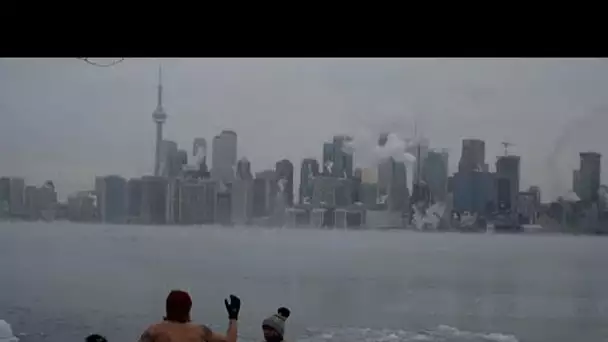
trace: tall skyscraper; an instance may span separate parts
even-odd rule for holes
[[[293,180],[294,168],[292,163],[288,159],[284,159],[277,162],[275,166],[275,171],[277,179],[277,183],[279,187],[279,194],[283,195],[282,199],[284,204],[288,207],[293,206]]]
[[[324,176],[332,176],[334,171],[333,170],[335,156],[334,158],[334,144],[330,142],[327,142],[323,144],[323,162],[321,166],[322,168],[321,174]]]
[[[324,143],[323,148],[323,169],[322,174],[325,176],[329,176],[341,178],[352,178],[353,174],[353,158],[352,151],[349,151],[348,144],[352,139],[350,136],[342,135],[337,135],[333,137],[333,141]]]
[[[37,220],[39,216],[39,210],[37,207],[38,187],[30,185],[25,187],[24,195],[26,216],[29,219],[33,220]]]
[[[183,171],[183,167],[188,164],[188,154],[186,150],[180,149],[177,151],[176,158],[176,165],[178,169],[177,171],[180,173]]]
[[[4,217],[9,215],[10,209],[9,211],[10,203],[10,179],[7,177],[2,177],[0,180],[0,217]]]
[[[253,217],[267,217],[273,215],[275,206],[278,189],[276,181],[276,175],[274,170],[267,170],[256,173],[253,185]]]
[[[441,202],[445,201],[447,194],[448,170],[448,155],[447,151],[429,151],[426,158],[423,163],[421,171],[421,177],[427,184],[431,193],[431,198],[433,202]]]
[[[302,161],[300,174],[299,197],[299,204],[309,203],[312,199],[313,191],[313,179],[319,176],[319,164],[317,160],[313,158],[307,158]]]
[[[475,139],[463,139],[462,144],[462,150],[461,157],[459,162],[458,171],[471,171],[475,170],[482,171],[487,171],[487,167],[485,161],[485,143],[483,140]]]
[[[154,176],[160,176],[161,152],[161,147],[163,139],[163,124],[166,122],[167,116],[163,107],[162,102],[162,70],[159,66],[159,80],[157,92],[157,106],[155,110],[152,115],[153,120],[156,125],[156,140],[155,159]]]
[[[496,163],[496,188],[498,199],[496,203],[499,210],[504,209],[504,210],[511,209],[515,218],[516,213],[517,197],[519,192],[520,176],[520,156],[508,155],[506,156],[498,156]]]
[[[581,200],[587,202],[598,202],[598,192],[601,182],[601,154],[594,152],[580,152],[580,159],[579,182],[579,193],[577,193]]]
[[[178,153],[178,146],[176,142],[168,140],[164,140],[161,142],[159,172],[158,175],[162,177],[175,178],[179,173],[181,166],[179,162]]]
[[[484,215],[493,212],[495,207],[494,174],[482,171],[459,171],[452,176],[453,196],[453,209],[459,213],[469,212]]]
[[[142,209],[143,181],[138,178],[131,178],[127,183],[127,217],[127,221],[135,223],[141,221],[141,215]]]
[[[212,224],[216,222],[218,198],[219,182],[208,179],[204,180],[205,186],[205,196],[203,208],[204,215],[203,216],[203,223],[208,224]]]
[[[209,171],[207,163],[207,141],[203,138],[195,138],[193,142],[193,151],[194,163],[197,167],[198,173],[198,178],[204,179],[209,177]]]
[[[344,135],[338,135],[333,137],[333,176],[341,178],[352,178],[353,174],[353,158],[352,151],[348,151],[347,144],[352,141],[352,137]]]
[[[142,223],[151,224],[162,224],[166,223],[166,214],[168,185],[168,181],[165,177],[145,176],[141,178],[143,182],[142,187]]]
[[[336,206],[341,200],[336,201],[336,197],[337,191],[341,184],[341,179],[335,177],[327,176],[319,176],[314,179],[313,184],[313,190],[312,205],[316,207],[328,207],[332,208]],[[343,190],[340,194],[346,196],[346,194]]]
[[[454,210],[460,213],[466,212],[475,213],[482,215],[493,212],[496,205],[495,179],[494,174],[489,173],[485,159],[485,142],[478,139],[463,139],[461,157],[459,161],[458,170],[451,178],[451,186],[453,193],[453,206]]]
[[[253,180],[253,176],[251,172],[251,164],[247,158],[243,157],[237,162],[236,173],[236,178],[242,180]]]
[[[229,130],[224,130],[219,135],[215,136],[212,142],[212,165],[211,174],[212,178],[227,183],[232,182],[235,178],[235,171],[237,159],[237,136],[236,132]]]
[[[413,143],[409,144],[406,148],[406,152],[410,154],[416,158],[416,162],[412,164],[413,170],[412,171],[413,181],[414,186],[421,180],[423,180],[423,176],[422,176],[424,164],[428,155],[430,143],[428,139],[424,138],[419,138]]]
[[[406,169],[404,163],[396,162],[392,157],[378,164],[378,198],[381,205],[386,206],[387,209],[393,211],[401,211],[405,210],[408,202],[409,195],[407,187],[407,182]]]
[[[11,216],[19,217],[25,215],[25,205],[24,196],[25,186],[25,182],[23,178],[14,177],[10,178],[9,185],[9,212]]]
[[[243,179],[237,178],[232,185],[231,194],[231,205],[232,223],[239,225],[245,225],[250,223],[253,217],[254,183],[253,179]]]
[[[205,224],[205,210],[204,212],[206,193],[206,183],[199,179],[191,179],[189,180],[185,180],[179,183],[180,190],[178,194],[179,198],[179,209],[177,210],[178,216],[177,221],[181,224]]]
[[[126,223],[128,206],[127,199],[127,183],[125,179],[119,176],[96,177],[96,190],[98,211],[102,222],[107,223],[118,223],[116,224]]]

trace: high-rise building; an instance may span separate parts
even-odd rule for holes
[[[25,205],[24,196],[25,186],[25,182],[23,178],[14,177],[9,179],[9,212],[11,216],[18,217],[22,217],[25,213]]]
[[[275,166],[275,171],[279,193],[281,196],[280,201],[281,199],[287,208],[293,206],[294,191],[293,182],[294,166],[288,159],[284,159],[277,162]]]
[[[202,208],[203,214],[203,224],[214,224],[216,221],[216,217],[218,198],[219,183],[216,181],[207,179],[202,182],[205,184],[205,196]]]
[[[353,174],[353,158],[352,151],[349,151],[347,145],[351,140],[352,142],[352,137],[344,135],[338,135],[333,137],[333,171],[332,175],[335,177],[344,178],[352,178]]]
[[[142,207],[143,203],[143,183],[142,179],[136,178],[131,178],[127,183],[127,221],[131,223],[141,222]]]
[[[409,144],[406,148],[406,152],[410,154],[416,158],[416,161],[413,163],[412,168],[413,184],[419,183],[417,182],[422,179],[422,175],[418,176],[423,172],[422,169],[429,152],[430,141],[425,138],[417,138],[413,143]]]
[[[193,150],[194,164],[199,174],[195,177],[202,179],[210,177],[208,170],[207,161],[207,141],[203,138],[195,138],[193,142]]]
[[[362,182],[363,170],[360,168],[356,168],[354,172],[353,178],[352,181],[352,202],[355,203],[361,202],[361,186]]]
[[[97,215],[96,203],[96,195],[91,191],[82,191],[68,197],[67,210],[68,211],[67,215],[69,220],[77,222],[90,222],[96,219]]]
[[[251,170],[251,164],[247,158],[243,157],[237,162],[236,171],[236,178],[242,180],[253,180],[253,176]]]
[[[167,182],[166,211],[165,216],[166,214],[165,222],[168,224],[176,224],[180,223],[180,196],[181,185],[184,179],[182,176],[178,178],[168,178]]]
[[[28,219],[37,220],[39,215],[38,203],[38,187],[29,185],[31,186],[25,186],[24,195],[26,216]]]
[[[353,187],[354,189],[353,179],[339,178],[335,190],[335,206],[341,208],[345,208],[353,204]]]
[[[157,106],[152,115],[153,120],[156,125],[156,139],[155,160],[154,175],[157,176],[161,175],[160,169],[161,161],[161,153],[163,137],[163,124],[166,122],[167,116],[162,104],[162,70],[159,66],[159,81],[157,91]]]
[[[167,203],[168,181],[166,177],[144,176],[142,179],[142,210],[141,214],[142,218],[142,223],[149,224],[162,224],[166,223],[166,209]]]
[[[498,156],[496,164],[496,190],[498,198],[496,203],[498,210],[511,210],[514,219],[517,214],[517,197],[519,192],[520,174],[520,156],[508,155],[506,156]]]
[[[10,178],[6,177],[2,177],[0,180],[0,217],[5,217],[9,216],[10,198]]]
[[[216,214],[215,223],[223,225],[230,225],[231,223],[232,212],[231,201],[231,192],[219,192],[217,195]]]
[[[177,151],[176,160],[176,164],[180,173],[183,171],[184,166],[188,165],[188,154],[186,150],[180,149]]]
[[[579,190],[577,194],[582,201],[587,202],[598,202],[598,192],[601,182],[601,154],[594,152],[581,152],[580,155],[579,186]]]
[[[447,151],[443,151],[439,152],[435,151],[429,151],[427,156],[422,166],[422,173],[421,178],[428,185],[433,202],[442,202],[446,200],[447,193],[448,173],[448,155]]]
[[[473,171],[463,172],[456,172],[453,177],[453,184],[454,188],[453,197],[453,207],[456,212],[461,213],[467,212],[471,213],[475,213],[483,215],[489,214],[495,210],[495,203],[494,178],[492,173]]]
[[[573,177],[572,190],[578,195],[580,192],[580,170],[573,170]]]
[[[324,143],[323,148],[323,169],[322,174],[325,176],[331,176],[341,178],[351,178],[353,175],[353,158],[352,151],[349,151],[347,145],[352,139],[351,137],[343,135],[338,135],[333,137],[333,141]]]
[[[278,186],[276,180],[276,175],[274,170],[267,170],[256,173],[253,186],[254,197],[253,206],[253,217],[266,217],[271,216],[274,212],[278,190]]]
[[[112,176],[101,177],[97,177],[96,182],[96,193],[99,216],[102,222],[107,223],[118,223],[116,224],[126,223],[128,206],[127,203],[127,184],[125,179],[119,176],[111,175]]]
[[[396,162],[392,157],[381,162],[378,166],[378,198],[381,206],[385,206],[389,211],[401,211],[405,210],[408,203],[409,195],[407,187],[407,180],[405,163]]]
[[[483,140],[475,139],[463,139],[462,144],[462,150],[461,157],[459,162],[458,171],[487,171],[487,167],[485,161],[485,143]]]
[[[333,175],[333,168],[335,156],[334,155],[334,144],[330,142],[327,142],[323,144],[323,158],[322,169],[321,174],[324,176],[329,176]]]
[[[319,165],[316,159],[312,158],[307,158],[302,161],[300,175],[299,198],[299,204],[311,203],[313,192],[313,179],[319,176]]]
[[[232,223],[239,225],[245,225],[250,223],[253,216],[254,187],[254,183],[253,179],[238,179],[232,184],[231,193],[231,202]]]
[[[53,181],[47,180],[42,186],[37,188],[36,205],[39,217],[40,218],[46,221],[52,221],[56,216],[58,203],[57,199],[57,195]]]
[[[235,171],[237,159],[237,135],[234,131],[224,130],[219,135],[215,136],[212,142],[212,164],[211,177],[226,183],[229,183],[233,181],[235,177]]]
[[[379,192],[377,183],[362,183],[361,186],[360,195],[361,199],[360,200],[366,208],[370,209],[374,209],[378,207],[379,198],[378,197]]]
[[[176,142],[168,140],[163,140],[161,144],[160,159],[159,172],[159,176],[171,178],[174,178],[178,176],[181,169],[181,164],[179,163],[178,150],[178,146]]]
[[[179,183],[179,190],[178,194],[179,198],[179,210],[176,212],[180,215],[177,220],[180,224],[205,224],[205,214],[206,184],[204,181],[197,179],[191,179],[189,180],[185,180]]]
[[[313,190],[312,205],[315,207],[324,207],[331,208],[336,207],[336,194],[337,190],[341,183],[339,178],[328,176],[320,176],[313,179]]]

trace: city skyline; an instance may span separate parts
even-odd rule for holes
[[[449,173],[456,172],[462,138],[478,138],[486,141],[486,163],[493,165],[496,157],[502,155],[502,140],[512,141],[511,153],[522,156],[521,189],[537,184],[549,198],[556,188],[572,189],[572,171],[578,167],[578,152],[591,151],[608,154],[606,138],[598,135],[607,113],[601,90],[608,86],[608,69],[602,60],[319,60],[163,60],[165,103],[172,116],[165,126],[164,136],[188,147],[194,137],[203,137],[209,141],[222,130],[234,129],[239,135],[238,158],[247,157],[254,173],[273,166],[276,161],[284,158],[294,162],[294,179],[299,179],[300,160],[309,157],[322,160],[321,144],[339,133],[353,135],[357,148],[354,165],[369,164],[369,150],[380,131],[392,131],[405,137],[412,135],[411,124],[416,118],[420,131],[431,140],[433,147],[444,147],[450,150]],[[157,60],[128,60],[111,68],[94,68],[74,60],[0,60],[0,114],[3,120],[0,137],[0,175],[23,176],[28,183],[41,184],[48,179],[54,180],[61,198],[80,190],[90,188],[96,175],[120,174],[128,178],[152,173],[154,127],[148,123],[155,101]],[[50,81],[63,85],[50,87]]]

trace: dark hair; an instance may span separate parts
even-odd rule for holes
[[[288,308],[284,307],[280,307],[277,311],[278,314],[286,319],[290,316],[290,310]]]
[[[87,337],[86,336],[85,342],[107,342],[107,339],[104,337],[100,335],[96,334],[92,334]]]
[[[188,293],[180,290],[172,290],[169,294],[166,300],[166,315],[164,319],[167,321],[171,321],[175,322],[184,323],[188,322],[190,319],[190,312],[192,305],[192,301]]]

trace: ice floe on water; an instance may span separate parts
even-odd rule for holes
[[[506,334],[496,333],[487,333],[463,331],[456,328],[445,325],[441,325],[433,329],[416,332],[403,330],[375,329],[350,328],[332,329],[309,329],[306,335],[296,339],[297,342],[385,342],[408,342],[413,341],[446,342],[520,342],[515,336]]]
[[[13,335],[13,332],[10,324],[5,321],[0,319],[0,342],[18,342],[19,340],[20,339]]]

